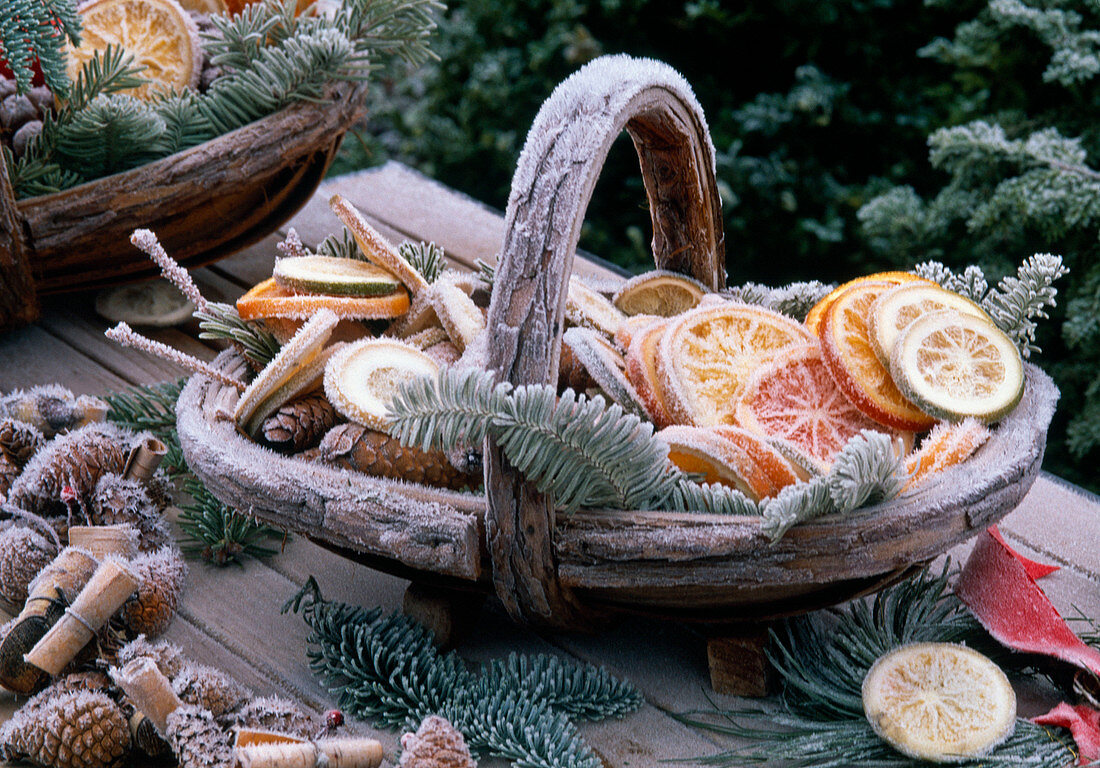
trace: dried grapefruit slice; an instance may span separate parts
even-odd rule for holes
[[[251,319],[275,317],[296,320],[308,319],[320,309],[327,308],[336,313],[338,317],[346,319],[383,319],[399,317],[409,310],[409,294],[402,288],[387,296],[368,297],[335,296],[319,294],[295,293],[278,285],[273,277],[255,286],[236,301],[237,311],[243,319]]]
[[[972,416],[990,424],[1010,413],[1022,397],[1024,385],[1022,361],[1016,345],[989,320],[950,310],[929,313],[912,323],[902,332],[894,348],[890,369],[902,392],[927,412],[944,419],[957,420]]]
[[[336,409],[348,419],[371,429],[386,431],[389,423],[389,406],[400,384],[421,375],[438,375],[440,365],[425,353],[401,341],[389,339],[371,338],[347,346],[335,354],[324,368],[324,392]]]
[[[989,320],[986,312],[976,303],[960,295],[942,288],[935,283],[909,282],[882,293],[872,306],[869,318],[869,326],[872,343],[876,354],[883,365],[888,366],[893,348],[899,335],[907,326],[918,318],[932,311],[952,309]]]
[[[660,383],[670,414],[677,422],[704,426],[733,423],[732,412],[739,389],[757,366],[788,347],[813,343],[813,337],[798,323],[782,315],[758,307],[724,301],[719,305],[701,306],[671,321],[658,346],[657,364]]]
[[[668,324],[667,320],[657,320],[633,335],[625,356],[625,375],[633,385],[651,420],[659,429],[672,425],[674,421],[669,413],[661,387],[657,370],[657,351],[662,336]]]
[[[144,68],[140,75],[151,82],[124,92],[132,96],[145,99],[164,92],[198,86],[202,66],[202,54],[197,27],[187,12],[174,0],[91,0],[79,7],[82,22],[81,45],[75,48],[69,46],[67,67],[70,78],[75,81],[84,63],[91,59],[96,51],[103,51],[109,44],[120,47],[133,56],[134,63]]]
[[[939,423],[922,442],[919,449],[908,456],[906,460],[906,470],[910,477],[904,489],[908,489],[937,472],[966,460],[991,436],[990,430],[983,424],[974,418],[968,418],[955,424]]]
[[[708,291],[705,285],[694,279],[673,271],[663,270],[653,270],[636,276],[627,281],[616,293],[613,298],[614,305],[627,316],[643,314],[671,317],[682,313],[694,308]]]
[[[985,656],[965,646],[947,643],[917,643],[896,648],[878,659],[865,677],[862,686],[862,697],[866,717],[877,734],[897,750],[910,757],[937,762],[960,762],[985,755],[1011,735],[1015,729],[1016,701],[1014,692],[1004,672]]]
[[[656,437],[670,445],[669,460],[682,471],[702,476],[703,483],[718,483],[737,489],[756,502],[774,488],[772,480],[745,449],[708,428],[675,425],[656,432]]]
[[[900,430],[921,431],[931,426],[935,420],[903,396],[888,371],[877,358],[872,347],[867,320],[874,301],[885,291],[893,287],[889,282],[862,281],[845,290],[833,303],[821,328],[821,348],[826,366],[844,395],[863,413],[878,423]]]
[[[741,390],[734,411],[737,424],[762,436],[788,441],[817,461],[827,466],[850,438],[864,429],[881,430],[881,426],[860,412],[843,393],[826,367],[820,348],[815,344],[783,351],[755,370]]]
[[[884,282],[895,285],[916,281],[932,284],[933,283],[912,273],[899,271],[886,271],[863,276],[844,283],[819,300],[808,312],[804,322],[812,333],[819,335],[827,312],[834,302],[843,292],[852,287],[868,281],[879,282]]]

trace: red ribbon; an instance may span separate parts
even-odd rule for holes
[[[1035,724],[1057,726],[1069,729],[1078,749],[1078,765],[1086,765],[1100,759],[1100,712],[1086,705],[1072,706],[1063,702],[1046,714],[1032,720]]]

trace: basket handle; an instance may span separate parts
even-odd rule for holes
[[[39,317],[39,308],[34,280],[29,267],[22,220],[17,207],[5,157],[0,152],[0,330],[6,330],[34,322]]]
[[[653,250],[657,266],[687,273],[714,289],[724,284],[724,241],[713,145],[700,107],[684,78],[662,62],[609,55],[595,60],[562,83],[543,105],[529,133],[514,176],[506,214],[505,231],[488,318],[490,369],[514,385],[551,382],[558,367],[566,293],[584,214],[610,146],[624,128],[632,138],[640,161],[653,225]],[[485,455],[487,510],[486,527],[495,591],[514,620],[534,624],[579,627],[592,623],[578,599],[559,581],[552,547],[553,503],[513,472],[497,446],[489,443]]]

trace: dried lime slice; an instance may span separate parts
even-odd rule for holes
[[[389,423],[388,412],[391,401],[401,383],[422,375],[436,376],[441,368],[430,356],[406,343],[392,339],[370,338],[349,345],[333,356],[325,368],[324,387],[326,395],[336,409],[350,420],[375,430],[386,431]]]
[[[896,648],[878,659],[865,677],[862,686],[862,698],[866,717],[877,734],[897,750],[910,757],[936,762],[960,762],[985,755],[1012,734],[1015,726],[1016,704],[1015,694],[1004,672],[985,656],[964,646],[946,643],[917,643]]]
[[[620,311],[629,316],[645,314],[669,317],[680,314],[695,307],[708,291],[702,283],[679,273],[665,270],[653,270],[636,276],[627,281],[613,297],[613,303]]]
[[[889,370],[901,393],[925,412],[939,418],[955,421],[971,416],[988,423],[995,422],[1011,411],[1022,397],[1024,384],[1022,361],[1014,343],[989,320],[951,310],[943,310],[927,314],[911,323],[901,334],[895,344]]]
[[[149,282],[113,287],[102,291],[95,297],[95,311],[112,322],[125,322],[131,325],[140,325],[154,327],[167,327],[186,322],[193,314],[195,307],[178,289],[166,280],[160,279]]]
[[[931,283],[918,281],[903,284],[880,295],[872,305],[868,323],[872,343],[876,355],[884,365],[888,366],[893,347],[902,330],[919,317],[930,312],[948,309],[954,309],[960,312],[988,319],[984,310],[977,304],[969,299]]]
[[[395,293],[401,284],[392,273],[372,263],[353,259],[327,256],[303,256],[278,259],[272,272],[276,282],[280,287],[291,290],[334,295],[361,296],[381,296]]]

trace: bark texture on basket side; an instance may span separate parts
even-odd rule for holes
[[[28,263],[22,222],[15,201],[6,163],[0,157],[0,329],[24,325],[35,321],[40,313],[35,286]]]
[[[658,62],[616,56],[597,59],[560,85],[542,107],[530,131],[514,177],[506,215],[505,232],[489,314],[489,366],[502,379],[517,385],[549,382],[558,368],[567,285],[586,209],[611,144],[624,128],[632,138],[639,157],[654,229],[653,246],[657,267],[688,273],[714,289],[724,284],[725,257],[719,196],[714,177],[714,153],[703,114],[687,83],[674,70]],[[486,450],[487,531],[495,590],[512,619],[530,624],[574,628],[589,627],[597,621],[559,580],[552,546],[554,504],[510,467],[498,447],[490,444]]]

